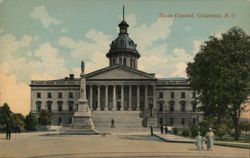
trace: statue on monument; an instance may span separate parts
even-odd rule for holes
[[[84,73],[85,69],[85,64],[83,60],[81,63],[81,69],[82,75]]]

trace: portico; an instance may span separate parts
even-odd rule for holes
[[[143,110],[143,109],[148,107],[148,105],[147,101],[149,97],[154,98],[153,96],[154,92],[154,85],[137,83],[136,82],[134,83],[126,84],[116,83],[111,85],[109,84],[100,84],[102,83],[96,84],[91,84],[87,85],[87,96],[89,101],[89,105],[92,110],[103,111],[128,111]]]

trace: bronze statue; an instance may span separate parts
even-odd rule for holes
[[[81,63],[81,70],[83,74],[85,69],[85,64],[83,60]]]

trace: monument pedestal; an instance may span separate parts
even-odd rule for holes
[[[91,111],[89,110],[87,111],[78,111],[74,113],[73,120],[72,124],[68,127],[64,127],[60,130],[60,134],[71,135],[89,135],[98,134],[98,133],[95,129],[94,123],[93,123],[91,115]]]

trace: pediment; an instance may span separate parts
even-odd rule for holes
[[[116,66],[109,67],[87,74],[87,79],[99,79],[97,80],[106,79],[155,79],[154,74],[150,74],[142,71],[137,70],[127,67],[120,65],[114,65]]]

